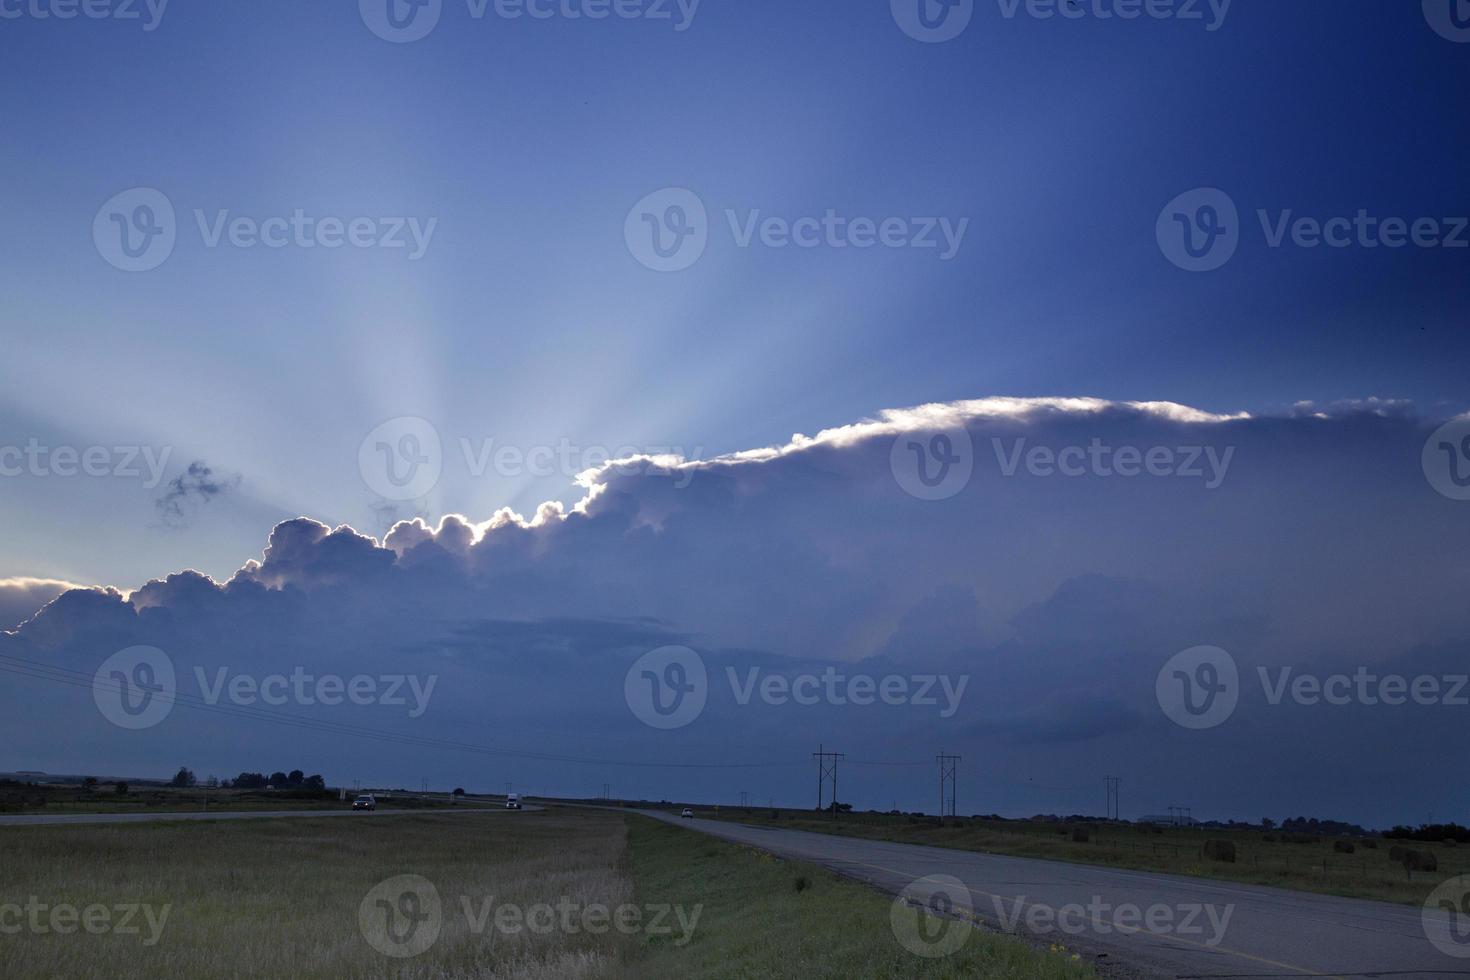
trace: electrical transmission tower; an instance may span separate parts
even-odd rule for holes
[[[823,745],[819,745],[819,752],[812,755],[818,762],[819,777],[818,782],[819,795],[817,808],[819,812],[823,809],[823,796],[826,783],[830,780],[833,818],[837,816],[838,807],[837,802],[837,786],[838,762],[845,757],[844,753],[826,752]]]
[[[956,755],[948,755],[941,752],[937,757],[939,765],[940,783],[940,803],[939,816],[956,816],[956,775],[957,763],[961,761],[961,757]]]
[[[609,783],[603,783],[603,800],[612,800],[611,786]]]
[[[740,791],[740,804],[742,808],[748,807],[749,795],[748,791]]]
[[[1106,815],[1109,820],[1116,821],[1120,820],[1119,791],[1121,781],[1119,777],[1106,776],[1105,781],[1107,792],[1107,808]]]

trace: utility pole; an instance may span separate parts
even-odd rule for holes
[[[948,808],[948,816],[956,816],[956,765],[962,758],[956,755],[948,755],[941,752],[937,757],[940,773],[940,804],[939,817],[944,817]]]
[[[748,791],[740,791],[740,804],[742,808],[748,808],[749,796]]]
[[[839,761],[845,757],[843,753],[826,752],[823,745],[819,745],[819,752],[812,755],[818,762],[819,777],[818,782],[819,796],[817,808],[819,812],[823,809],[823,796],[825,784],[830,776],[831,788],[832,809],[834,820],[837,815],[837,773]]]
[[[605,800],[611,800],[612,798],[610,783],[603,783],[602,798]]]
[[[1119,789],[1121,781],[1119,777],[1105,776],[1105,782],[1107,793],[1107,804],[1106,815],[1109,820],[1116,821],[1120,820]]]

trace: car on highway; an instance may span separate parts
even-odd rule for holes
[[[681,818],[688,818],[692,819],[694,816],[692,809],[688,808],[684,808],[681,814]]]
[[[353,800],[352,807],[353,811],[363,810],[366,811],[376,811],[376,801],[374,797],[370,795],[362,795]]]
[[[520,810],[522,807],[518,794],[512,793],[507,795],[505,808],[509,810]]]

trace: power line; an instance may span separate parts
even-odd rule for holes
[[[956,798],[956,775],[957,763],[961,761],[961,757],[957,755],[947,755],[942,752],[936,757],[939,764],[940,784],[940,804],[939,815],[942,819],[946,814],[946,803],[949,816],[953,817],[957,815]],[[946,784],[948,788],[948,797],[946,801]]]

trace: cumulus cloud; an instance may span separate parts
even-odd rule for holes
[[[1363,404],[1276,416],[1210,413],[1171,403],[1062,399],[988,399],[899,410],[771,447],[650,468],[611,464],[579,477],[587,495],[576,507],[401,522],[379,539],[304,517],[277,525],[262,552],[224,583],[181,571],[132,592],[70,592],[0,644],[0,653],[91,671],[111,652],[139,643],[166,650],[190,692],[226,674],[414,674],[439,678],[431,708],[413,720],[376,706],[287,706],[310,717],[479,746],[459,754],[339,733],[302,736],[285,727],[181,708],[159,727],[119,738],[84,696],[17,679],[7,706],[35,718],[13,751],[54,759],[58,724],[112,753],[107,763],[242,768],[273,752],[313,752],[309,767],[352,778],[531,784],[576,793],[612,780],[628,796],[728,796],[728,774],[676,767],[694,762],[754,766],[741,787],[796,803],[805,799],[809,754],[820,740],[849,754],[855,768],[843,796],[886,808],[896,795],[926,805],[936,750],[960,751],[998,777],[973,799],[974,811],[1096,810],[1096,774],[1118,768],[1140,798],[1188,795],[1196,811],[1241,817],[1315,809],[1369,821],[1408,818],[1402,807],[1451,806],[1433,754],[1455,744],[1452,712],[1314,711],[1244,699],[1235,719],[1211,732],[1185,732],[1160,713],[1153,689],[1159,669],[1177,651],[1205,643],[1230,650],[1248,679],[1260,665],[1331,671],[1428,669],[1470,639],[1467,505],[1437,495],[1421,468],[1421,447],[1435,425],[1408,412]],[[706,663],[708,704],[696,722],[672,734],[642,725],[624,700],[627,671],[642,653],[669,643],[692,646]],[[919,704],[771,701],[745,682],[766,677],[966,678],[954,712]],[[966,460],[967,480],[937,500],[915,492],[909,442]],[[1422,778],[1397,763],[1406,754],[1424,760]],[[1396,780],[1393,802],[1376,789],[1377,778]],[[861,762],[913,764],[864,771]]]
[[[31,617],[47,604],[65,592],[83,587],[74,583],[50,579],[24,577],[0,579],[0,630],[12,630]]]

